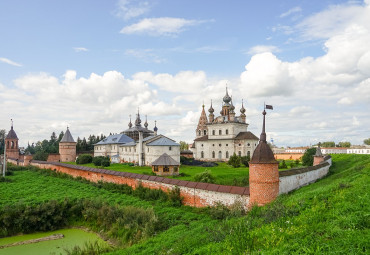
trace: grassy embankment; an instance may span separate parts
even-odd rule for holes
[[[124,195],[73,180],[56,178],[29,171],[16,172],[14,176],[9,177],[14,182],[6,183],[0,183],[0,207],[18,202],[22,200],[26,203],[35,203],[53,199],[58,199],[82,197],[94,199],[101,199],[112,204],[127,205],[143,208],[152,208],[156,216],[160,220],[158,224],[164,224],[160,231],[142,240],[128,248],[115,250],[112,254],[263,254],[368,254],[370,247],[369,235],[370,217],[369,189],[370,177],[370,157],[366,155],[333,155],[333,163],[329,176],[317,182],[286,195],[280,196],[276,201],[269,205],[261,208],[253,208],[247,215],[238,218],[216,219],[211,217],[210,213],[217,218],[217,209],[206,211],[185,207],[176,208],[160,201],[147,201],[128,195]]]

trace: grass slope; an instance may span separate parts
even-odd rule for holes
[[[165,230],[143,241],[128,248],[114,251],[110,254],[368,254],[370,247],[369,239],[370,233],[369,229],[370,219],[369,189],[370,155],[333,155],[333,164],[329,176],[317,182],[286,195],[280,196],[276,201],[265,207],[253,208],[246,216],[224,220],[213,219],[203,210],[185,207],[176,208],[163,204],[159,201],[143,201],[133,196],[118,194],[83,183],[67,179],[60,179],[28,171],[16,172],[14,176],[9,176],[14,182],[6,183],[0,183],[0,206],[15,203],[21,199],[28,203],[44,201],[51,199],[82,197],[101,199],[113,204],[128,205],[153,209],[158,217],[169,226]]]

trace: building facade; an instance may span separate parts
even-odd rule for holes
[[[215,118],[212,102],[208,112],[209,112],[208,119],[205,112],[204,105],[201,114],[196,131],[196,138],[192,147],[195,159],[207,161],[227,161],[234,154],[241,156],[248,156],[252,157],[254,151],[258,144],[259,139],[254,134],[247,130],[248,126],[245,113],[246,111],[243,104],[240,110],[240,116],[236,116],[235,109],[226,87],[226,94],[223,98],[223,102],[222,109],[219,116]]]
[[[153,131],[148,129],[148,124],[146,120],[143,128],[141,125],[140,115],[138,112],[135,125],[132,124],[130,118],[129,128],[119,134],[111,135],[94,145],[94,156],[108,156],[112,159],[114,158],[115,162],[130,162],[135,163],[141,166],[144,165],[149,165],[165,153],[171,157],[177,162],[180,162],[180,145],[173,140],[163,135],[157,135],[158,128],[155,126]]]

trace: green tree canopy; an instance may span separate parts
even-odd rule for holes
[[[323,148],[328,147],[335,147],[335,142],[333,141],[326,141],[321,143],[321,147],[325,147]]]
[[[180,149],[181,151],[188,150],[189,149],[188,144],[184,141],[182,141],[178,142],[180,143]]]
[[[306,150],[302,158],[302,164],[306,166],[312,166],[313,164],[313,156],[314,156],[316,152],[316,148],[310,148]]]
[[[351,143],[347,141],[343,142],[339,142],[338,144],[338,147],[345,147],[349,148],[351,145]]]
[[[363,142],[365,143],[363,144],[370,145],[370,138],[365,139]]]

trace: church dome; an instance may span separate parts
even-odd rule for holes
[[[211,100],[211,105],[208,111],[210,111],[208,112],[212,114],[214,111],[213,107],[212,106],[212,102]]]
[[[226,94],[223,98],[223,100],[225,104],[229,104],[230,103],[232,99],[231,98],[228,94],[228,91],[226,87]]]

